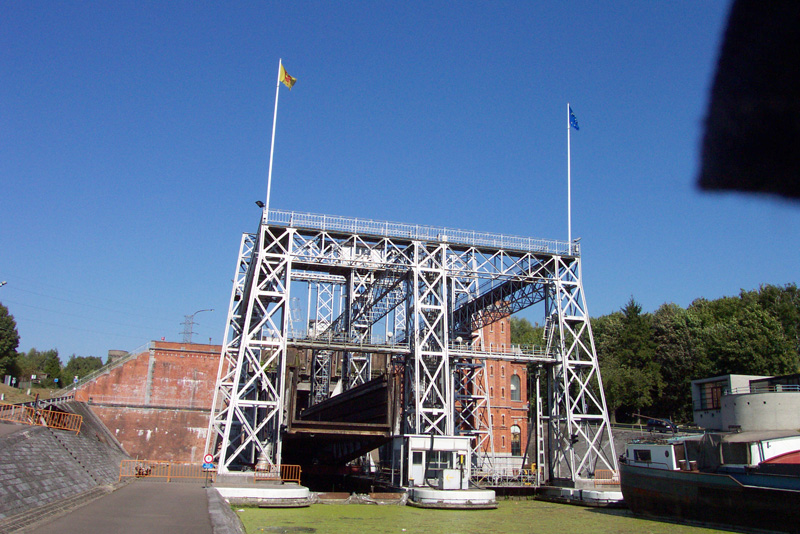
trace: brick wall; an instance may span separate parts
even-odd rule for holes
[[[527,366],[523,363],[487,359],[486,364],[487,386],[489,394],[493,425],[492,425],[495,454],[499,456],[510,455],[520,456],[525,454],[528,436],[528,409]],[[510,320],[506,317],[483,328],[482,334],[486,351],[511,352],[510,327]],[[519,452],[513,447],[516,440],[519,444]]]
[[[208,421],[216,383],[221,347],[217,345],[151,342],[150,349],[80,387],[76,392],[75,400],[86,401],[132,457],[160,460],[201,462],[204,451]]]

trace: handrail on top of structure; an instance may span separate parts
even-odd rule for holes
[[[571,245],[564,241],[550,240],[439,227],[325,215],[270,209],[266,219],[268,223],[284,226],[316,229],[326,231],[339,231],[366,234],[389,238],[393,237],[454,243],[468,246],[500,248],[528,252],[580,256],[580,244],[576,241]]]
[[[153,340],[146,343],[123,356],[122,356],[81,378],[77,382],[70,384],[66,387],[54,393],[54,397],[62,396],[101,375],[106,373],[115,368],[125,363],[131,359],[151,349],[154,344]]]

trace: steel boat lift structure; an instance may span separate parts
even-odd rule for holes
[[[310,404],[316,405],[331,397],[332,364],[337,353],[342,355],[342,388],[349,390],[371,381],[373,355],[384,354],[388,368],[401,377],[401,395],[391,438],[401,444],[421,435],[433,442],[469,438],[471,471],[491,472],[492,440],[484,361],[489,358],[532,363],[546,376],[546,392],[536,386],[536,465],[551,485],[573,485],[594,475],[595,469],[618,469],[582,282],[579,244],[441,228],[264,209],[257,234],[243,234],[236,268],[206,450],[215,456],[220,474],[254,468],[279,469],[285,454],[286,430],[292,404],[287,374],[288,350],[293,347],[313,350]],[[538,303],[545,304],[545,338],[543,347],[505,351],[485,347],[478,333],[483,326]],[[395,445],[408,469],[400,485],[408,484],[412,452],[408,447]],[[298,329],[300,305],[304,300],[307,324]]]

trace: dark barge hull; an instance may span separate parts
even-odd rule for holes
[[[716,524],[742,528],[800,533],[800,490],[745,485],[729,475],[686,471],[673,471],[620,464],[620,480],[624,501],[635,514],[646,516]]]

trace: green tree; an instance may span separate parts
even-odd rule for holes
[[[742,292],[740,297],[744,300],[755,299],[762,308],[780,322],[786,336],[794,344],[796,352],[800,353],[800,292],[795,284],[788,284],[782,288],[772,285],[761,285],[758,291]]]
[[[543,328],[538,326],[534,326],[526,319],[511,316],[509,321],[510,323],[510,340],[513,345],[538,345],[540,346],[544,344],[543,333]]]
[[[692,303],[688,311],[697,318],[701,352],[705,354],[710,365],[708,376],[730,374],[776,375],[798,372],[798,355],[796,342],[786,334],[786,327],[776,316],[776,306],[769,306],[770,298],[763,299],[758,293],[741,291],[740,297],[725,297],[712,301],[700,299]],[[772,313],[761,305],[766,301]],[[791,323],[790,317],[784,316],[786,322]],[[770,289],[767,294],[775,294]]]
[[[675,304],[663,304],[653,315],[653,339],[656,345],[655,360],[659,366],[663,385],[662,393],[651,411],[652,415],[670,418],[677,421],[692,421],[691,390],[691,380],[710,376],[711,366],[702,350],[698,347],[696,320],[688,311]]]
[[[32,375],[41,375],[44,373],[51,374],[48,370],[52,371],[56,370],[55,362],[58,362],[58,368],[56,376],[60,376],[60,363],[57,350],[53,349],[45,351],[39,351],[32,347],[27,353],[22,353],[18,355],[18,364],[20,371],[20,380],[25,381],[30,380]]]
[[[704,333],[704,341],[707,353],[713,357],[714,375],[730,374],[777,375],[797,372],[797,354],[792,342],[786,337],[780,322],[755,303],[743,303],[738,313],[709,326]]]
[[[611,419],[615,421],[619,418],[628,419],[654,405],[660,394],[663,384],[658,363],[655,359],[655,346],[652,329],[652,315],[642,313],[642,307],[632,298],[619,312],[592,322],[596,348],[598,355],[606,400]]]
[[[62,382],[65,387],[72,383],[75,376],[81,378],[98,369],[103,366],[101,357],[91,356],[85,357],[81,356],[77,356],[73,354],[69,358],[61,374]]]
[[[20,340],[15,321],[13,315],[8,314],[8,309],[0,303],[0,379],[7,374],[13,374],[15,367],[16,351]]]
[[[58,354],[57,350],[47,351],[47,355],[43,364],[42,372],[48,377],[42,380],[42,384],[48,387],[51,387],[57,384],[56,379],[60,379],[62,370],[62,366]]]

